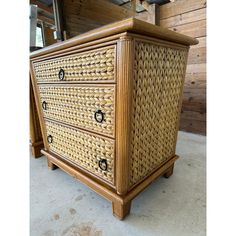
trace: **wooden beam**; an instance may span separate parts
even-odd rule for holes
[[[62,1],[58,0],[53,0],[53,7],[55,23],[56,27],[57,37],[57,41],[64,41],[64,25],[63,14],[63,10]]]
[[[39,8],[45,12],[51,15],[53,15],[53,8],[48,6],[47,5],[40,2],[36,0],[30,0],[30,4],[37,5],[38,7]]]
[[[150,4],[147,11],[139,12],[141,13],[136,13],[135,19],[136,18],[142,20],[155,25],[160,25],[160,9],[159,5],[155,4]]]
[[[38,14],[38,19],[46,23],[51,25],[55,25],[54,19],[53,21],[52,19],[45,16],[39,13]]]

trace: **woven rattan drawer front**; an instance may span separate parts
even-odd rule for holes
[[[73,54],[69,56],[65,56],[54,59],[47,60],[42,62],[35,62],[34,65],[35,75],[37,82],[49,82],[72,81],[114,81],[115,79],[114,73],[115,61],[115,46],[110,46],[103,48],[89,51]],[[60,70],[63,70],[64,76],[59,77]]]
[[[115,89],[115,85],[89,86],[75,85],[71,86],[67,85],[39,85],[39,89],[42,106],[43,107],[44,117],[63,122],[81,128],[96,132],[98,132],[111,137],[114,137],[114,127],[115,113],[114,109]],[[103,120],[100,122],[96,120],[95,113],[100,110],[103,115]]]
[[[90,172],[98,176],[112,184],[114,184],[114,140],[91,134],[87,132],[72,128],[66,127],[66,126],[49,121],[46,121],[46,126],[48,142],[50,151],[55,153]],[[99,164],[103,159],[106,163],[106,170],[100,168]]]

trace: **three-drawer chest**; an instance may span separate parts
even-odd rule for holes
[[[40,151],[47,157],[48,165],[51,169],[58,167],[79,180],[112,202],[113,214],[122,220],[129,213],[132,199],[158,177],[163,176],[168,177],[172,174],[175,161],[178,157],[175,152],[185,73],[189,46],[193,44],[197,44],[197,40],[191,38],[133,18],[129,18],[94,30],[65,41],[31,53],[30,58],[30,65],[31,77],[44,144],[44,149]]]

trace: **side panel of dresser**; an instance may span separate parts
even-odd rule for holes
[[[132,102],[130,137],[129,174],[129,190],[134,188],[139,184],[146,181],[150,176],[172,159],[176,157],[175,155],[177,135],[179,123],[179,119],[182,102],[182,96],[186,67],[188,52],[188,47],[181,45],[160,40],[154,40],[148,37],[134,35],[134,72],[131,104]],[[166,172],[166,178],[173,173],[173,164]]]

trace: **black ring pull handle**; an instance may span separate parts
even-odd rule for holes
[[[101,170],[106,171],[107,171],[108,166],[107,161],[106,159],[102,159],[100,160],[99,160],[98,164]]]
[[[97,110],[94,114],[94,116],[95,120],[99,123],[102,123],[104,120],[104,114],[101,110]]]
[[[48,143],[52,143],[53,142],[53,138],[52,135],[48,135],[47,138]]]
[[[59,80],[64,80],[65,76],[65,71],[62,69],[61,68],[58,74]]]
[[[42,105],[43,110],[46,110],[47,108],[47,104],[45,100],[44,102],[43,100]]]

